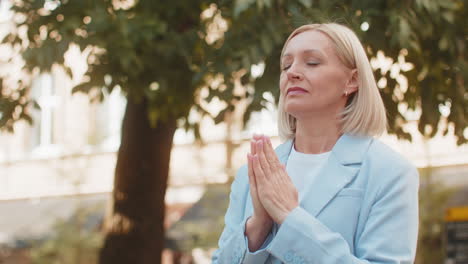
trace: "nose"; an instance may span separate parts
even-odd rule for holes
[[[287,71],[287,76],[289,80],[302,80],[303,76],[302,74],[295,64],[294,64],[290,66],[290,67]]]

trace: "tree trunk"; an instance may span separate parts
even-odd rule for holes
[[[100,253],[100,264],[161,264],[161,257],[164,246],[164,224],[165,204],[164,200],[168,177],[170,156],[173,138],[176,128],[176,120],[170,120],[166,122],[159,122],[154,129],[150,125],[147,116],[147,104],[145,100],[139,104],[132,102],[129,98],[123,122],[121,144],[118,154],[115,177],[113,196],[113,210],[108,225],[105,241]]]

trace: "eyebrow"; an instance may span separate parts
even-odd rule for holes
[[[319,50],[315,49],[309,49],[301,51],[302,54],[306,54],[313,53],[311,54],[315,53],[323,57],[326,57],[324,53]],[[290,53],[286,53],[281,57],[283,58],[287,57],[291,57],[293,55]]]

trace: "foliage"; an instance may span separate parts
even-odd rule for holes
[[[450,113],[446,118],[454,128],[459,145],[467,141],[463,134],[468,118],[468,93],[466,87],[468,79],[468,56],[466,49],[468,43],[466,21],[468,10],[466,0],[436,1],[428,1],[420,0],[403,2],[393,1],[309,1],[237,0],[233,9],[229,1],[221,1],[219,11],[228,22],[230,26],[223,39],[219,39],[217,54],[211,65],[214,72],[222,71],[224,76],[231,76],[234,72],[249,68],[253,64],[265,62],[266,68],[262,77],[255,79],[248,69],[242,80],[244,84],[250,84],[256,89],[247,89],[246,96],[252,101],[247,110],[246,120],[251,112],[261,109],[266,102],[263,93],[270,90],[278,99],[279,56],[281,47],[288,34],[299,25],[312,22],[327,22],[332,21],[347,24],[358,34],[365,46],[369,57],[377,57],[380,50],[395,63],[391,70],[381,68],[375,71],[376,79],[384,83],[381,93],[388,112],[390,133],[395,133],[401,138],[410,139],[410,135],[403,130],[407,110],[420,111],[418,123],[420,133],[431,138],[439,130],[444,133],[448,132],[447,127],[438,127],[439,121],[445,118],[438,109],[443,105],[450,107]],[[228,98],[227,103],[233,102],[229,96],[234,91],[232,85],[225,89],[218,98]],[[407,78],[407,90],[397,79],[399,72]],[[413,68],[409,70],[402,66],[403,59],[413,64]],[[367,25],[368,29],[360,30]]]
[[[265,107],[264,92],[271,92],[278,100],[279,53],[285,38],[295,27],[304,23],[334,21],[347,24],[356,31],[365,44],[369,57],[375,57],[380,50],[397,65],[391,70],[375,70],[376,79],[386,84],[381,93],[387,108],[390,122],[389,131],[403,138],[411,138],[402,128],[406,120],[405,111],[410,110],[420,111],[419,131],[426,136],[434,136],[439,129],[447,134],[448,126],[436,126],[444,117],[438,109],[442,106],[450,107],[450,113],[446,118],[453,126],[459,144],[466,142],[463,133],[467,123],[468,95],[466,88],[468,77],[466,17],[468,13],[467,0],[433,1],[418,0],[406,2],[370,1],[253,0],[219,1],[215,4],[200,0],[196,1],[157,2],[145,0],[135,1],[72,1],[30,0],[15,2],[14,11],[25,16],[17,24],[18,28],[27,28],[27,39],[21,39],[18,29],[5,37],[3,42],[23,47],[21,51],[28,71],[38,68],[42,71],[49,71],[54,64],[71,70],[65,65],[63,56],[72,42],[79,45],[82,51],[88,51],[88,68],[84,81],[73,89],[102,97],[102,89],[112,90],[118,84],[132,100],[149,99],[148,117],[152,123],[170,118],[187,120],[191,106],[202,115],[211,115],[199,103],[199,98],[209,102],[215,98],[227,104],[215,117],[216,123],[223,121],[225,114],[233,110],[237,102],[243,98],[250,100],[244,121],[249,118],[251,113]],[[0,103],[2,114],[2,127],[11,127],[12,120],[29,118],[28,112],[19,110],[28,107],[27,100],[15,101],[3,99]],[[209,26],[219,24],[220,19],[227,23],[227,29],[218,29],[222,36],[207,44]],[[266,70],[260,78],[251,75],[251,65],[265,62]],[[234,84],[238,78],[249,88],[242,92],[236,92]],[[405,74],[409,89],[404,89],[397,79],[397,73]],[[411,70],[404,70],[399,63],[402,56],[415,67]],[[199,97],[198,90],[206,84],[210,94],[204,98]],[[211,81],[219,75],[223,83],[214,85]],[[43,7],[49,2],[57,6],[48,11]],[[186,122],[186,127],[198,128],[198,124]],[[212,15],[201,16],[202,11],[210,10]],[[370,26],[366,31],[361,30],[364,22]],[[26,97],[28,93],[23,91],[17,98]]]
[[[97,259],[99,250],[102,245],[103,235],[98,231],[99,224],[96,220],[96,216],[102,212],[102,207],[96,208],[88,208],[80,207],[69,220],[58,220],[54,227],[54,234],[31,249],[32,264],[87,264],[98,263]]]
[[[203,31],[199,13],[207,6],[201,1],[183,1],[162,3],[153,1],[137,1],[138,4],[130,5],[124,1],[66,1],[30,0],[15,2],[13,9],[16,14],[16,29],[4,38],[4,43],[8,43],[19,49],[25,62],[24,70],[29,73],[52,71],[53,65],[63,67],[72,78],[72,71],[65,62],[64,55],[72,44],[78,45],[83,53],[87,55],[88,68],[81,84],[74,87],[72,91],[88,93],[95,99],[101,100],[103,89],[110,91],[119,85],[130,100],[140,102],[144,99],[149,101],[148,118],[154,126],[158,120],[185,117],[194,102],[194,94],[197,84],[189,85],[201,60],[204,42],[197,34]],[[21,36],[21,29],[27,29],[27,37]],[[6,111],[4,117],[13,118]],[[19,104],[11,102],[12,107]]]
[[[27,109],[31,108],[32,102],[26,100],[26,94],[28,90],[23,84],[20,80],[17,84],[17,90],[16,94],[8,93],[4,91],[7,90],[3,85],[3,80],[4,79],[0,78],[0,128],[8,131],[13,133],[13,126],[15,122],[20,120],[24,120],[31,124],[33,121],[31,117],[28,113]]]

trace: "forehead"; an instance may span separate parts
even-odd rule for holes
[[[332,55],[329,53],[334,53],[333,44],[329,37],[323,33],[319,31],[313,30],[309,30],[300,33],[292,38],[287,44],[284,50],[283,57],[292,55],[296,53],[300,53],[306,51],[315,50],[319,52],[323,53],[327,55]]]

